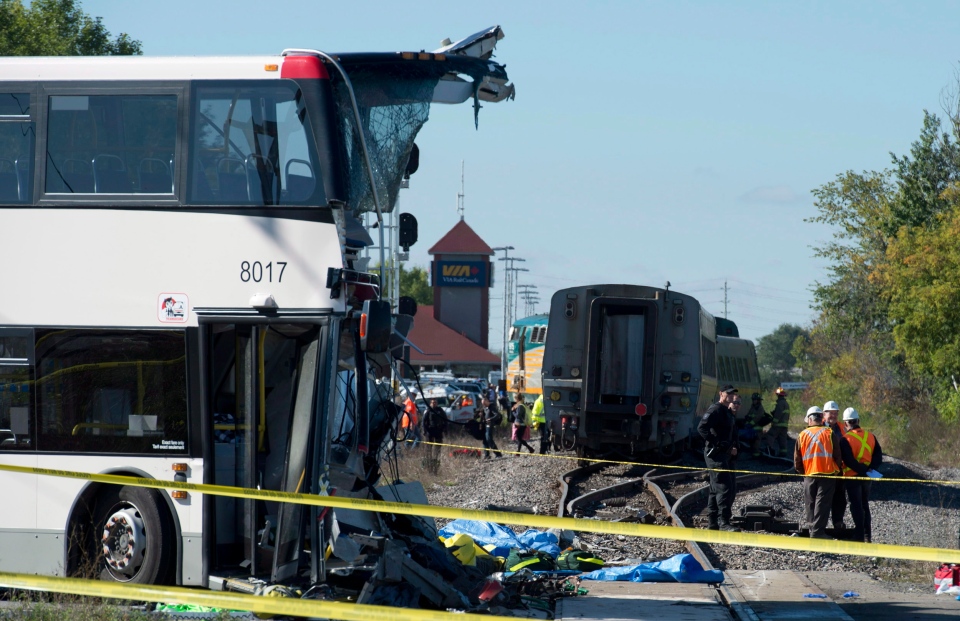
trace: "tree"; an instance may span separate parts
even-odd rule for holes
[[[82,11],[80,3],[74,0],[34,0],[27,9],[21,0],[0,0],[0,55],[13,56],[78,56],[101,55],[141,55],[141,42],[124,33],[113,37],[103,24],[101,17],[91,17]]]
[[[400,295],[413,298],[418,306],[433,305],[433,290],[428,281],[428,270],[419,266],[414,266],[408,269],[401,262],[400,267]],[[383,292],[388,292],[392,290],[391,280],[393,276],[393,271],[389,262],[385,267]],[[368,268],[373,273],[379,273],[379,263]]]
[[[929,383],[937,409],[945,418],[956,419],[960,410],[960,397],[958,393],[960,381],[960,247],[956,241],[960,232],[960,187],[943,193],[944,200],[954,200],[955,207],[939,216],[935,226],[904,228],[888,249],[888,260],[878,278],[888,290],[897,293],[891,296],[890,315],[895,323],[893,334],[896,347],[913,374]]]
[[[433,296],[433,290],[428,281],[428,274],[425,268],[417,266],[407,269],[401,265],[400,272],[400,289],[401,295],[411,297],[416,301],[418,305],[432,305],[434,301]]]
[[[773,332],[758,339],[757,344],[757,358],[759,367],[763,370],[763,378],[774,379],[779,382],[788,381],[794,377],[794,369],[797,365],[797,360],[793,352],[794,343],[799,339],[806,339],[809,333],[800,326],[785,323],[777,327]]]

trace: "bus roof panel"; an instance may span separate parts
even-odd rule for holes
[[[0,73],[5,81],[62,81],[179,80],[204,79],[278,79],[282,76],[279,68],[285,59],[278,56],[215,57],[106,56],[98,57],[0,57]]]

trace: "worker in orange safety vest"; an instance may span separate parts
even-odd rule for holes
[[[826,525],[829,518],[836,481],[832,476],[840,474],[841,455],[839,438],[829,427],[823,426],[823,412],[819,407],[815,406],[808,409],[805,419],[808,427],[798,434],[794,455],[795,470],[804,475],[805,518],[811,538],[829,539],[826,533]]]
[[[409,394],[404,402],[404,410],[401,419],[401,426],[405,439],[412,441],[411,449],[417,447],[421,439],[418,411],[416,404]]]
[[[850,407],[843,412],[844,437],[850,447],[856,462],[848,465],[844,463],[843,471],[846,491],[854,524],[854,540],[870,543],[872,539],[872,527],[869,503],[870,478],[867,472],[874,470],[882,463],[882,450],[876,436],[860,427],[859,414],[854,408]]]

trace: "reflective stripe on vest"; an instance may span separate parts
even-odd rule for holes
[[[534,556],[516,564],[509,568],[509,571],[515,572],[527,566],[535,564],[540,562],[542,560],[538,556]]]
[[[815,474],[832,474],[837,473],[839,469],[834,461],[832,447],[832,430],[828,427],[809,427],[800,433],[798,440],[804,467],[804,474],[808,475]],[[830,449],[826,448],[829,444]]]
[[[869,467],[872,461],[872,457],[876,444],[875,436],[871,433],[867,432],[861,428],[852,429],[844,434],[858,462]],[[858,476],[857,472],[845,466],[843,466],[843,476]],[[859,444],[859,449],[854,447],[854,441]]]

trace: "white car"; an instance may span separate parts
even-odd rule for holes
[[[476,414],[476,410],[480,407],[479,394],[459,391],[452,393],[448,396],[450,405],[444,408],[448,419],[453,422],[460,423],[464,423],[468,422],[474,418]]]

